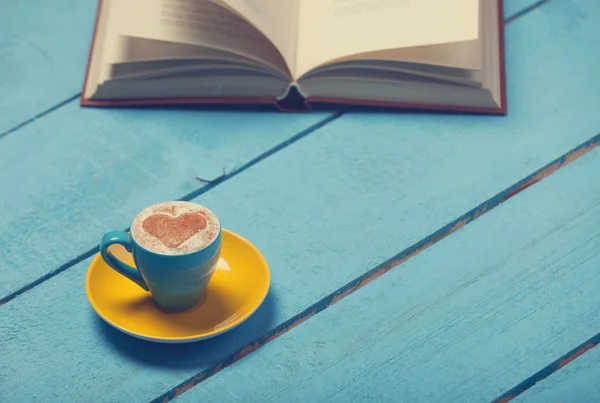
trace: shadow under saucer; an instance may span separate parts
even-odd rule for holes
[[[271,288],[260,307],[244,322],[230,331],[210,339],[182,344],[168,344],[142,340],[126,334],[109,325],[96,314],[91,312],[95,317],[95,325],[102,338],[115,349],[120,356],[146,365],[169,368],[186,369],[200,368],[217,364],[231,354],[275,327],[275,296]]]

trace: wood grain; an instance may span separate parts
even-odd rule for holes
[[[145,402],[151,399],[174,396],[287,330],[286,324],[297,324],[309,318],[310,312],[327,307],[314,305],[360,276],[432,235],[482,202],[507,196],[515,183],[597,133],[600,119],[595,113],[600,97],[600,87],[593,66],[581,64],[591,59],[586,50],[596,45],[599,28],[593,21],[600,11],[592,2],[573,7],[575,3],[553,2],[511,23],[508,29],[509,91],[515,109],[505,118],[446,115],[363,113],[349,114],[194,199],[214,209],[226,227],[241,234],[260,247],[272,269],[272,289],[264,305],[244,326],[215,340],[187,346],[159,346],[134,340],[103,325],[89,308],[82,285],[89,258],[0,307],[3,323],[0,351],[8,358],[0,364],[1,391],[15,400],[30,401],[56,395],[64,401],[114,401]],[[577,24],[571,24],[575,12],[590,16]],[[36,379],[34,385],[24,388],[21,379]],[[427,294],[429,285],[424,285],[420,292]],[[560,80],[566,75],[572,78],[568,83]],[[577,39],[579,46],[567,46]]]
[[[169,110],[81,110],[77,104],[69,104],[40,120],[23,128],[17,133],[0,140],[0,188],[5,196],[0,198],[0,277],[0,303],[47,277],[63,270],[93,253],[102,234],[110,230],[127,228],[136,214],[152,203],[184,197],[207,187],[205,180],[225,179],[250,163],[255,163],[306,134],[305,130],[338,115],[328,112],[309,114],[284,114],[276,112],[220,112]]]
[[[600,149],[596,149],[567,167],[515,197],[396,269],[383,276],[232,366],[225,369],[174,401],[181,403],[205,401],[300,402],[352,401],[463,402],[489,401],[584,341],[599,330],[600,278],[597,268],[600,264],[600,181],[596,180],[600,167]]]
[[[600,394],[600,384],[598,380],[600,377],[600,348],[593,348],[563,368],[546,379],[538,383],[529,390],[512,400],[513,403],[556,403],[560,402],[579,403],[586,403],[598,401]]]

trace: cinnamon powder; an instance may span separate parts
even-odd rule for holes
[[[156,253],[168,255],[185,254],[200,250],[209,245],[216,239],[220,230],[220,224],[217,216],[205,207],[191,202],[173,201],[161,203],[148,207],[138,214],[133,221],[131,228],[131,233],[135,240],[143,247]]]
[[[177,217],[173,217],[162,213],[158,213],[148,217],[143,221],[142,228],[149,234],[153,236],[160,241],[164,245],[169,248],[176,248],[200,231],[204,230],[207,225],[207,221],[205,217],[199,213],[185,213]]]

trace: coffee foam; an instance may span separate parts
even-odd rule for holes
[[[133,221],[131,228],[131,235],[139,245],[155,253],[166,255],[178,255],[192,253],[203,249],[211,244],[218,236],[220,229],[220,224],[216,215],[206,208],[195,203],[176,201],[161,203],[148,207],[138,214]]]

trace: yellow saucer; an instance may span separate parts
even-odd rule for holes
[[[112,326],[130,335],[146,340],[167,343],[180,343],[193,342],[213,337],[232,329],[243,322],[256,311],[267,295],[270,283],[270,274],[268,266],[260,251],[245,239],[227,230],[223,230],[221,256],[214,274],[208,286],[206,299],[200,306],[187,311],[176,313],[163,311],[155,304],[150,294],[109,267],[98,253],[91,263],[86,278],[86,293],[93,308],[103,320]],[[113,245],[110,250],[118,258],[127,263],[134,265],[132,256],[121,245]]]

